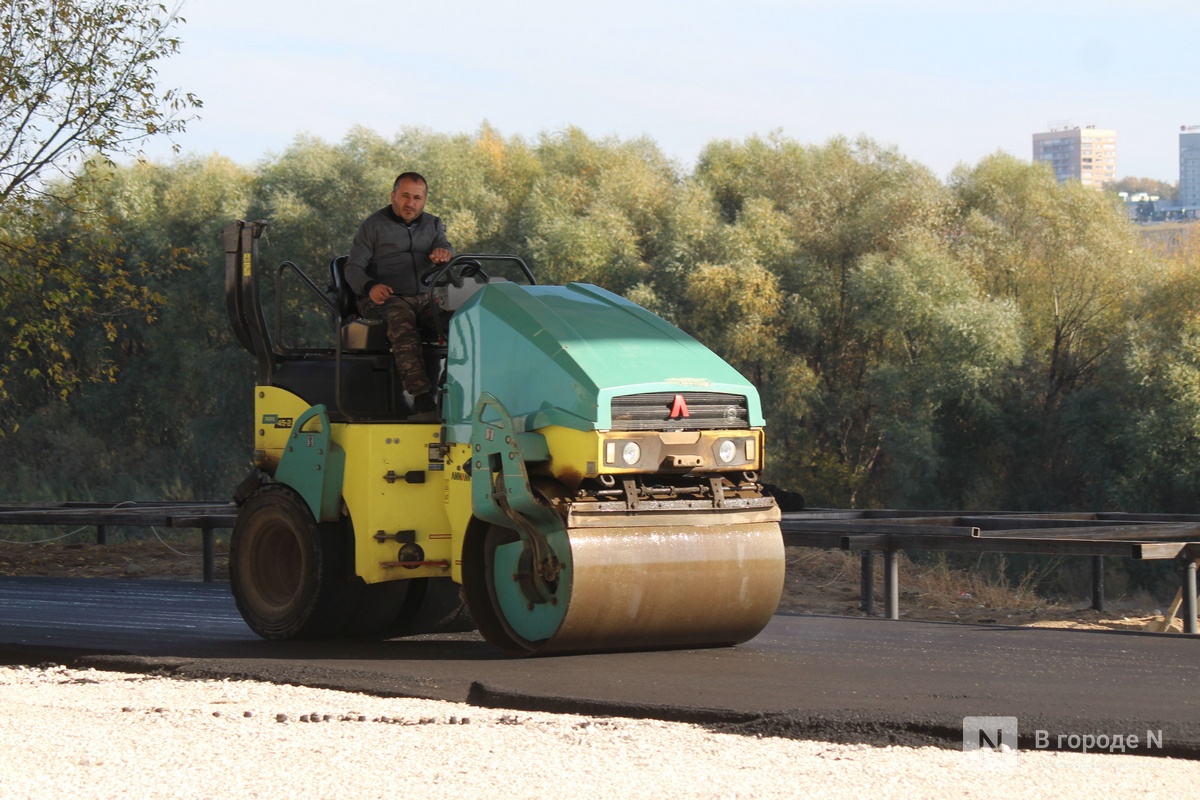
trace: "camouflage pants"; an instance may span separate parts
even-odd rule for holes
[[[399,376],[406,391],[414,397],[430,391],[434,388],[424,366],[420,331],[422,327],[429,330],[438,330],[437,308],[430,303],[428,295],[405,296],[393,294],[379,306],[368,298],[360,299],[359,312],[364,318],[384,320]]]

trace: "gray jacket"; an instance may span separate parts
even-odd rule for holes
[[[426,290],[419,283],[419,277],[433,266],[428,256],[436,248],[453,249],[447,238],[444,223],[437,217],[423,212],[410,224],[406,224],[387,206],[373,213],[362,222],[354,238],[345,268],[345,278],[358,297],[364,297],[375,283],[387,284],[399,295],[417,295]]]

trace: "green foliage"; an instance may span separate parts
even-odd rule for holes
[[[1134,232],[1108,197],[1075,183],[1057,184],[1048,170],[1001,155],[989,157],[971,170],[959,170],[952,181],[960,202],[961,231],[957,240],[958,250],[989,295],[1011,299],[1021,308],[1026,324],[1035,383],[1027,387],[1048,408],[1057,406],[1067,394],[1088,385],[1101,360],[1109,353],[1127,313],[1127,298],[1152,265],[1139,246]]]
[[[650,267],[647,259],[653,256],[653,245],[664,222],[676,180],[673,167],[649,140],[592,142],[578,129],[570,129],[556,136],[542,136],[535,152],[545,171],[529,193],[520,210],[523,243],[546,283],[573,280],[603,284],[620,293],[646,280]]]
[[[946,500],[935,491],[945,469],[941,417],[946,409],[988,405],[990,391],[1020,359],[1022,346],[1016,309],[1010,302],[982,297],[966,269],[938,244],[912,242],[891,258],[878,253],[864,257],[847,290],[858,313],[857,337],[871,355],[865,366],[863,389],[873,409],[874,425],[886,463],[882,488],[889,504],[909,507],[938,505]]]
[[[225,497],[246,469],[253,364],[233,342],[224,315],[220,230],[233,219],[266,218],[271,223],[262,252],[269,266],[291,259],[323,287],[329,259],[346,251],[360,219],[386,203],[395,174],[413,168],[429,177],[429,210],[444,217],[459,251],[514,253],[528,259],[543,282],[586,280],[624,294],[695,335],[759,386],[768,423],[768,481],[803,493],[812,505],[1193,511],[1200,494],[1200,246],[1161,253],[1147,251],[1109,197],[1055,181],[1044,168],[996,154],[940,183],[926,168],[864,138],[808,146],[777,136],[711,143],[691,174],[683,174],[648,140],[592,139],[574,128],[528,140],[504,137],[486,124],[473,134],[445,135],[410,128],[389,139],[359,128],[334,145],[307,136],[250,170],[217,158],[96,169],[106,180],[61,189],[75,198],[72,207],[50,204],[0,229],[13,257],[7,275],[23,289],[2,296],[12,347],[4,376],[22,430],[0,441],[0,459],[19,466],[0,478],[0,491],[17,498]],[[331,334],[320,303],[294,281],[284,298],[285,314],[305,336]],[[106,310],[101,324],[80,325],[56,305]],[[35,380],[36,371],[58,370],[53,383]]]
[[[134,153],[146,138],[182,132],[199,99],[172,89],[161,93],[155,83],[157,63],[179,51],[179,40],[171,32],[183,20],[158,3],[54,0],[9,0],[0,9],[0,289],[0,325],[11,347],[0,365],[0,432],[15,427],[17,417],[44,395],[63,397],[89,382],[114,379],[116,364],[110,352],[132,318],[151,318],[161,298],[138,278],[141,266],[125,257],[125,243],[111,235],[115,222],[99,205],[110,157]],[[84,328],[98,328],[104,344],[84,356],[76,348]]]
[[[71,166],[92,158],[134,153],[139,143],[149,137],[183,131],[188,111],[201,105],[197,98],[171,89],[160,95],[154,81],[158,62],[178,52],[180,41],[170,31],[183,20],[160,4],[138,0],[75,2],[68,0],[9,0],[0,11],[0,209],[12,214],[12,205],[22,207],[45,195],[47,177],[71,175]]]
[[[759,346],[771,352],[769,363],[788,367],[778,396],[771,373],[750,374],[762,385],[775,425],[773,441],[783,438],[784,457],[772,456],[772,474],[781,486],[796,482],[787,476],[805,474],[803,490],[815,503],[878,504],[884,482],[877,470],[889,454],[878,401],[867,394],[872,380],[885,380],[877,311],[862,269],[874,260],[895,258],[918,242],[936,242],[949,223],[950,195],[927,170],[870,141],[835,139],[822,147],[804,146],[777,137],[711,144],[701,156],[696,177],[714,200],[724,227],[715,237],[699,226],[694,227],[721,251],[710,256],[731,263],[759,263],[776,277],[779,299],[772,304],[774,330]],[[912,430],[903,439],[931,437]],[[689,268],[682,265],[683,282]]]
[[[1200,503],[1200,317],[1197,313],[1200,302],[1200,260],[1185,254],[1144,295],[1145,312],[1129,323],[1122,361],[1114,367],[1107,382],[1116,398],[1115,413],[1121,415],[1112,426],[1106,451],[1120,456],[1120,463],[1104,462],[1112,481],[1114,501],[1122,507],[1192,513]]]
[[[431,182],[431,209],[446,220],[449,236],[459,252],[529,254],[521,235],[520,212],[534,187],[544,176],[544,165],[531,146],[519,138],[504,139],[495,129],[485,123],[476,134],[447,137],[422,136],[422,147],[413,149],[411,157]]]
[[[1132,195],[1139,193],[1145,193],[1152,196],[1156,196],[1163,201],[1179,201],[1179,190],[1178,183],[1170,183],[1146,177],[1126,177],[1114,182],[1105,183],[1104,190],[1115,194],[1123,192]]]
[[[133,321],[152,319],[163,297],[141,279],[142,265],[132,258],[126,243],[112,234],[119,222],[97,197],[98,183],[87,179],[76,182],[77,189],[70,209],[47,201],[34,204],[26,215],[0,220],[0,320],[0,329],[10,345],[0,366],[0,431],[14,428],[22,411],[49,397],[62,398],[86,383],[114,380],[115,364],[111,350]],[[79,348],[84,340],[92,343],[85,351]]]
[[[49,395],[30,379],[15,382],[23,402],[20,429],[0,441],[0,459],[22,467],[5,473],[2,486],[7,496],[34,499],[158,499],[188,495],[202,499],[224,498],[245,470],[246,459],[239,422],[248,419],[253,370],[233,341],[223,312],[224,264],[217,233],[229,220],[245,216],[252,176],[226,160],[214,158],[165,166],[142,164],[114,169],[102,196],[92,200],[90,214],[104,221],[103,234],[90,216],[62,214],[53,238],[80,264],[96,265],[85,247],[109,246],[121,263],[139,267],[123,274],[138,293],[155,298],[156,314],[119,317],[120,337],[111,342],[103,326],[83,326],[73,333],[70,364],[84,374],[106,369],[103,381],[79,382],[68,395]]]
[[[1022,507],[1102,507],[1114,504],[1112,477],[1102,480],[1096,470],[1115,435],[1109,410],[1119,401],[1119,383],[1113,381],[1126,354],[1128,326],[1145,313],[1144,293],[1158,283],[1161,266],[1141,245],[1134,230],[1111,197],[1072,183],[1058,184],[1047,169],[998,154],[971,168],[961,168],[950,180],[957,199],[958,229],[953,241],[954,254],[966,264],[987,296],[1009,300],[1019,310],[1025,358],[998,393],[999,417],[990,443],[973,445],[978,461],[992,467],[988,481],[1004,488],[991,494],[995,501]]]

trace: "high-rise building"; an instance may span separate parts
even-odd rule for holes
[[[1180,205],[1188,212],[1194,213],[1200,206],[1200,124],[1190,126],[1182,126],[1179,138],[1179,185]]]
[[[1089,126],[1084,128],[1074,127],[1051,128],[1049,132],[1033,134],[1033,160],[1051,163],[1059,183],[1075,179],[1086,186],[1100,189],[1104,183],[1116,181],[1116,131],[1104,130]]]

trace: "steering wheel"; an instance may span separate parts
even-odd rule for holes
[[[469,278],[478,276],[483,278],[485,282],[491,279],[477,260],[466,260],[460,262],[461,266],[459,274],[460,278]]]
[[[456,287],[461,288],[465,278],[480,276],[486,281],[488,277],[481,264],[475,260],[453,260],[437,268],[429,271],[422,275],[420,280],[422,285],[432,288],[452,284]]]

